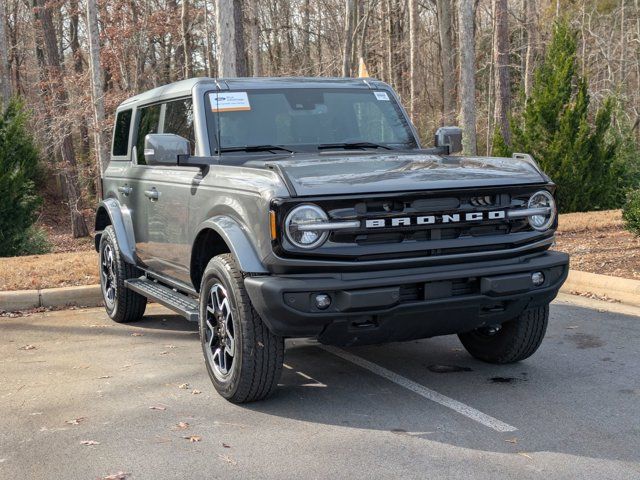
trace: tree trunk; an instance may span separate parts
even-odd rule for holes
[[[233,2],[235,38],[236,48],[235,46],[236,56],[236,75],[240,77],[244,77],[248,76],[245,42],[244,35],[244,27],[243,0],[234,0]]]
[[[261,68],[260,43],[260,30],[258,0],[250,0],[250,47],[252,70],[252,74],[254,77],[258,77],[262,75]]]
[[[347,77],[351,76],[353,47],[353,36],[355,16],[355,0],[345,0],[345,11],[344,30],[343,51],[342,74],[343,77]]]
[[[443,124],[448,125],[455,123],[456,101],[455,70],[455,57],[453,49],[452,0],[437,0],[437,10],[439,30],[440,48],[440,59],[442,75]],[[470,0],[459,0],[462,4]]]
[[[211,29],[209,17],[209,0],[203,0],[204,19],[205,41],[206,42],[205,49],[205,61],[206,73],[209,78],[215,76],[214,71],[214,61],[212,53],[212,48]]]
[[[7,16],[5,0],[0,0],[0,93],[2,96],[2,102],[5,107],[8,103],[12,94],[11,90],[11,78],[8,55],[9,50],[7,42],[6,27]]]
[[[182,0],[181,15],[182,46],[184,54],[184,73],[185,78],[191,78],[194,76],[190,40],[189,27],[190,29],[189,4],[189,0]]]
[[[410,0],[409,7],[410,37],[410,109],[412,121],[415,124],[417,120],[418,102],[418,53],[419,31],[419,21],[418,0]]]
[[[61,131],[61,137],[62,173],[65,179],[72,231],[72,235],[76,238],[88,236],[89,232],[83,217],[79,210],[80,198],[80,189],[77,174],[77,167],[70,126],[65,119],[67,109],[68,95],[62,80],[60,60],[56,35],[51,13],[50,7],[45,6],[45,0],[33,0],[35,22],[42,31],[46,62],[48,71],[49,89],[53,109],[62,120]]]
[[[495,25],[494,29],[495,43],[494,60],[496,65],[495,74],[495,85],[496,90],[494,115],[496,124],[499,128],[502,137],[507,145],[511,144],[509,119],[510,107],[510,86],[509,63],[509,40],[508,9],[507,0],[493,0],[493,13]]]
[[[100,49],[98,23],[98,17],[96,0],[86,0],[87,4],[87,26],[90,55],[92,95],[92,99],[94,118],[94,142],[96,149],[96,158],[98,171],[101,176],[109,159],[109,139],[104,129],[105,115],[103,93],[103,76],[100,61]],[[101,182],[98,182],[98,187],[99,197],[102,199]]]
[[[234,77],[238,76],[236,47],[237,48],[233,0],[217,0],[217,13],[216,17],[217,23],[217,46],[218,68],[218,75],[222,77]]]
[[[463,138],[463,150],[466,155],[475,155],[477,151],[476,126],[475,87],[475,58],[474,31],[475,27],[474,22],[474,5],[473,0],[458,0],[458,20],[460,47],[459,49],[460,59],[460,95],[461,101],[460,120],[464,131]]]
[[[537,47],[537,40],[538,18],[536,2],[533,1],[525,0],[525,25],[527,37],[524,80],[525,99],[528,99],[531,94],[533,82],[533,77]]]
[[[310,11],[311,9],[310,0],[304,0],[302,8],[302,32],[303,66],[306,74],[310,70],[311,64],[310,38],[311,36],[310,27],[311,29],[310,20]]]
[[[79,8],[77,0],[70,0],[69,3],[70,16],[69,21],[69,34],[70,38],[69,43],[72,53],[74,69],[75,73],[79,76],[81,76],[84,70],[82,53],[80,48],[79,33]],[[88,128],[83,114],[79,127],[82,146],[82,154],[85,158],[89,156],[90,150]]]

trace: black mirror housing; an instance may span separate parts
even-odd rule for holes
[[[178,135],[172,134],[149,134],[145,136],[144,151],[144,156],[148,165],[177,165],[179,155],[190,155],[190,144],[188,140]]]
[[[450,154],[457,153],[462,151],[462,128],[455,126],[439,127],[435,135],[435,146],[440,148],[444,147],[447,148],[447,153]]]

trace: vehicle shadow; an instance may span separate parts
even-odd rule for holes
[[[475,360],[463,351],[456,337],[443,337],[399,344],[346,348],[347,352],[366,359],[420,384],[515,426],[516,432],[499,433],[336,356],[311,343],[294,342],[287,348],[284,368],[278,392],[269,400],[245,406],[253,411],[312,423],[389,432],[393,434],[436,441],[470,449],[504,453],[533,452],[552,452],[615,461],[640,462],[640,452],[636,447],[640,441],[638,389],[614,389],[598,380],[616,373],[625,378],[637,378],[638,372],[628,371],[634,364],[621,353],[620,338],[606,337],[602,330],[590,332],[591,324],[580,323],[580,333],[563,319],[551,327],[544,345],[534,357],[518,364],[505,366],[488,365]],[[581,316],[593,316],[594,311],[572,307]],[[599,342],[583,343],[583,338],[599,338]],[[626,321],[637,322],[636,318],[628,317]]]

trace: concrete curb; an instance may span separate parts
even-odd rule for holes
[[[615,300],[628,305],[640,306],[640,281],[636,280],[597,274],[586,272],[570,270],[568,278],[560,292],[567,293],[575,292],[582,293],[589,293]]]
[[[99,285],[92,285],[35,290],[7,291],[0,293],[0,311],[14,311],[42,307],[84,306],[88,307],[99,306],[103,305],[101,290]],[[640,281],[578,271],[571,270],[567,279],[560,292],[567,293],[577,292],[585,294],[589,293],[615,300],[628,305],[640,306]]]
[[[43,307],[83,306],[88,307],[99,306],[103,304],[101,289],[99,285],[92,285],[88,286],[79,286],[34,290],[8,291],[0,292],[0,311],[11,311],[26,310],[34,308]]]

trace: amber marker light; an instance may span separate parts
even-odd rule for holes
[[[276,240],[277,236],[276,223],[276,215],[275,213],[272,209],[270,212],[270,226],[271,238],[272,240]]]

